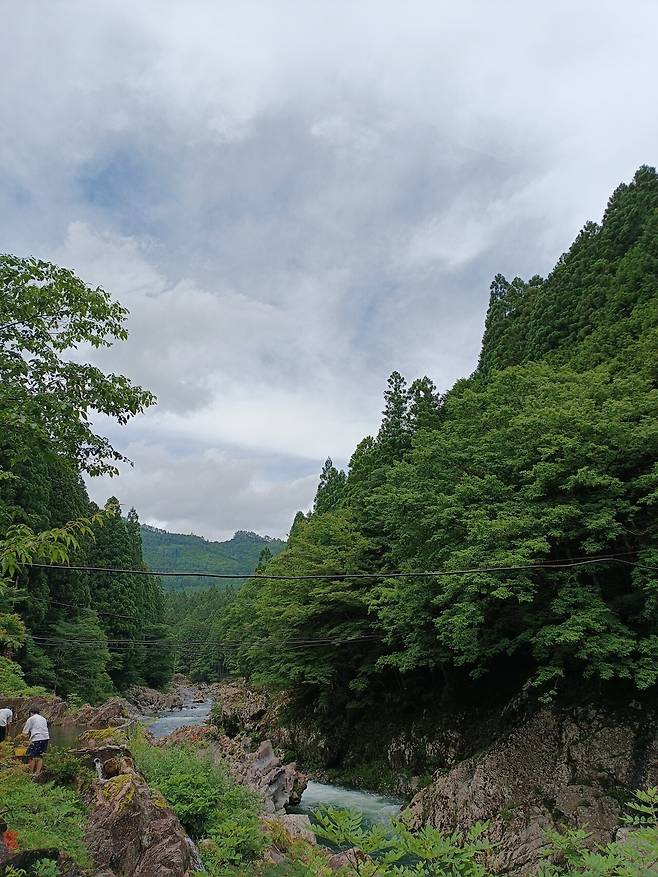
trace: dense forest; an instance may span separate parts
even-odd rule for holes
[[[224,587],[228,584],[239,585],[253,572],[265,549],[272,557],[282,551],[286,542],[246,531],[237,531],[231,539],[223,542],[207,540],[199,536],[172,533],[147,525],[142,525],[142,538],[144,558],[150,569],[172,571],[199,571],[237,576],[230,580],[169,576],[163,579],[163,586],[167,591],[201,589],[207,588],[211,584],[217,587]]]
[[[90,502],[81,475],[111,473],[122,456],[91,428],[91,413],[101,412],[123,423],[155,401],[152,395],[120,375],[107,375],[94,366],[74,359],[70,352],[81,345],[107,346],[126,337],[124,323],[127,312],[102,290],[88,287],[70,271],[36,260],[0,255],[0,574],[0,688],[5,694],[18,693],[33,684],[74,699],[97,701],[136,682],[160,685],[171,675],[172,659],[169,643],[164,641],[164,603],[159,581],[152,575],[114,575],[33,567],[34,562],[148,570],[143,560],[140,525],[134,509],[124,519],[114,498],[103,511]]]
[[[582,693],[615,683],[639,692],[654,687],[658,678],[658,212],[658,176],[653,168],[641,167],[630,184],[620,185],[611,197],[601,224],[588,223],[546,278],[494,278],[480,359],[476,371],[442,396],[428,377],[408,383],[395,371],[389,379],[381,428],[357,445],[346,473],[325,465],[312,513],[296,516],[286,550],[266,564],[266,572],[284,578],[251,580],[217,614],[217,634],[233,644],[225,658],[255,683],[290,691],[301,705],[327,717],[372,709],[373,703],[415,708],[430,699],[435,704],[483,684],[490,689],[531,686],[541,698],[550,699],[575,682]],[[443,574],[394,577],[386,572],[414,572],[433,569]],[[308,581],[287,577],[300,575],[321,576]],[[369,574],[362,578],[340,579],[343,574]]]
[[[256,570],[281,578],[252,578],[243,586],[168,595],[165,602],[158,580],[150,575],[121,576],[30,567],[37,559],[146,570],[142,539],[154,566],[172,562],[163,534],[140,528],[135,511],[118,516],[115,501],[102,511],[89,502],[81,476],[111,471],[120,456],[90,425],[90,411],[102,411],[122,423],[155,400],[124,378],[63,357],[63,352],[81,344],[106,345],[125,338],[125,310],[66,270],[38,261],[2,256],[0,319],[0,537],[3,541],[0,631],[2,686],[38,684],[91,701],[138,681],[161,685],[176,667],[208,680],[232,668],[259,684],[290,691],[300,704],[328,712],[366,710],[372,702],[420,703],[424,695],[440,701],[489,679],[507,688],[529,684],[545,699],[583,677],[592,691],[616,679],[636,691],[654,687],[658,676],[658,453],[658,176],[645,166],[612,195],[600,225],[589,222],[547,278],[494,278],[479,367],[443,395],[426,376],[408,383],[396,371],[390,376],[380,430],[357,445],[346,473],[326,462],[311,513],[297,513],[285,551],[277,541],[266,545]],[[186,565],[208,568],[208,541],[178,536]],[[236,534],[230,551],[241,572],[253,565],[257,545],[249,534]]]

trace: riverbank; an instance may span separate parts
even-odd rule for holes
[[[379,793],[396,793],[408,801],[405,817],[416,829],[428,824],[448,833],[462,833],[478,822],[487,822],[487,837],[493,845],[491,867],[504,873],[529,873],[538,865],[549,834],[567,829],[588,832],[590,844],[614,842],[624,815],[625,805],[636,789],[658,786],[658,706],[653,702],[581,704],[575,700],[544,706],[524,694],[494,707],[412,716],[399,725],[389,713],[353,724],[347,734],[344,723],[335,737],[311,715],[301,721],[279,695],[271,701],[236,679],[217,689],[216,721],[254,740],[267,735],[299,762],[314,780],[325,780],[368,788]]]

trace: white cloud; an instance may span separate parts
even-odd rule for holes
[[[158,393],[159,407],[123,431],[105,425],[121,448],[138,447],[135,469],[123,474],[115,487],[156,521],[189,521],[206,533],[242,526],[282,532],[298,498],[312,496],[307,479],[328,453],[344,460],[362,435],[377,429],[385,378],[395,367],[411,377],[427,373],[444,389],[475,366],[491,276],[546,273],[586,219],[599,217],[611,189],[643,162],[655,160],[658,116],[650,112],[657,69],[654,46],[658,9],[652,2],[535,5],[419,0],[228,2],[223,0],[27,3],[5,3],[0,109],[7,124],[0,140],[0,231],[4,249],[50,257],[74,268],[88,281],[104,286],[131,309],[129,343],[97,355],[102,366],[123,371]],[[195,458],[207,479],[221,479],[224,517],[211,520],[193,475]]]
[[[317,480],[315,474],[278,482],[269,479],[262,473],[262,462],[255,458],[232,456],[218,448],[208,448],[198,453],[175,456],[163,445],[136,443],[128,445],[127,452],[136,465],[133,471],[125,470],[115,482],[89,481],[90,495],[101,505],[113,493],[117,495],[125,511],[133,505],[138,509],[142,521],[177,532],[194,533],[213,539],[228,540],[236,529],[254,530],[264,535],[286,536],[296,510],[307,510],[312,502]]]

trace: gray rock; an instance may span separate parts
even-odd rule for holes
[[[413,828],[428,823],[444,831],[463,830],[477,821],[490,821],[488,836],[496,845],[492,863],[493,869],[516,874],[528,874],[534,870],[546,843],[546,831],[564,827],[587,828],[591,844],[613,840],[620,817],[619,793],[641,784],[655,784],[657,768],[649,753],[655,750],[655,741],[647,750],[638,722],[620,720],[586,708],[565,711],[545,707],[496,740],[483,752],[461,761],[435,777],[430,785],[415,795],[404,817]]]

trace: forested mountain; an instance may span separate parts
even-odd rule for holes
[[[151,569],[161,571],[200,571],[224,574],[247,576],[252,573],[265,549],[273,556],[283,551],[286,542],[246,531],[237,531],[231,539],[223,542],[211,541],[199,536],[172,533],[147,525],[142,525],[142,538],[145,561]],[[245,579],[223,580],[183,577],[167,577],[162,579],[165,590],[194,589],[207,588],[211,586],[225,587],[230,584],[241,584]]]
[[[0,255],[0,692],[7,694],[25,690],[26,680],[68,696],[94,701],[135,682],[162,683],[171,674],[171,649],[163,640],[163,597],[158,579],[151,575],[121,575],[31,567],[31,562],[129,568],[148,571],[143,559],[140,526],[134,510],[122,519],[115,499],[102,512],[90,502],[80,475],[112,472],[122,456],[90,426],[90,411],[102,412],[123,423],[154,401],[154,397],[120,375],[106,375],[96,367],[62,355],[79,345],[106,346],[127,336],[123,325],[127,312],[102,290],[88,287],[70,271],[36,260]]]
[[[584,696],[614,682],[635,690],[655,689],[658,673],[658,180],[655,169],[641,167],[630,184],[621,185],[611,197],[601,224],[589,223],[546,279],[494,278],[480,361],[476,372],[441,396],[427,377],[408,384],[398,372],[390,377],[380,431],[357,445],[346,473],[325,466],[312,515],[297,514],[286,550],[270,561],[266,570],[284,579],[251,580],[237,592],[221,631],[236,647],[228,656],[236,669],[256,682],[285,689],[328,720],[393,704],[406,711],[466,693],[484,679],[489,692],[531,686],[546,700],[570,685]],[[445,574],[395,577],[386,573],[438,570]],[[284,578],[299,573],[324,576],[315,580]],[[336,579],[332,575],[370,573],[366,578]]]

